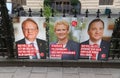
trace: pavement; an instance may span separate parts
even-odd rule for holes
[[[21,67],[0,67],[0,78],[120,78],[120,69],[116,68],[88,68],[72,67],[27,67],[23,66]]]

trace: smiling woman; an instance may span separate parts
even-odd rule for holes
[[[77,60],[79,57],[79,46],[80,48],[79,43],[76,42],[71,39],[69,39],[70,28],[69,24],[66,20],[62,19],[63,20],[57,20],[54,25],[54,30],[53,30],[55,35],[56,35],[57,40],[53,42],[50,43],[50,57],[51,59],[55,59],[70,60]],[[56,47],[59,45],[62,45],[60,47]],[[53,47],[54,44],[55,47]]]

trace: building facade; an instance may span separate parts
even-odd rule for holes
[[[96,11],[94,10],[100,9],[103,14],[106,8],[111,9],[112,13],[114,14],[118,14],[120,11],[120,0],[80,0],[82,9],[82,12],[87,9],[89,9],[90,13],[94,13]]]
[[[87,8],[89,11],[89,13],[93,14],[96,13],[97,10],[100,9],[101,13],[105,13],[104,12],[107,7],[107,9],[111,9],[111,10],[113,14],[118,14],[120,11],[120,0],[79,0],[80,5],[77,6],[79,7],[81,8],[79,8],[81,13],[84,14]],[[17,6],[14,4],[19,4],[23,6],[25,10],[28,10],[30,8],[33,10],[40,10],[40,8],[43,8],[44,2],[44,0],[7,0],[7,2],[12,2],[14,7],[15,6]],[[52,3],[56,4],[54,5],[58,4],[59,5],[58,1],[60,2],[61,1],[63,2],[60,4],[62,7],[63,8],[61,9],[66,8],[62,6],[66,5],[64,6],[69,5],[67,6],[70,10],[71,7],[69,7],[70,3],[69,2],[70,0],[67,0],[68,2],[66,3],[65,4],[66,0],[56,0],[52,0]],[[55,8],[59,7],[57,6],[53,7]]]

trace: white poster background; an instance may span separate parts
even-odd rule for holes
[[[15,42],[24,38],[24,37],[21,26],[22,22],[28,18],[32,18],[38,25],[39,29],[39,34],[38,32],[37,38],[44,40],[46,40],[46,30],[44,26],[45,18],[46,17],[20,17],[18,20],[20,21],[18,22],[13,23],[14,28]]]

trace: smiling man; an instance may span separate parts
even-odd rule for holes
[[[24,38],[16,42],[16,46],[18,50],[18,45],[22,45],[21,46],[23,45],[24,46],[24,44],[28,44],[28,45],[32,44],[34,47],[36,51],[35,56],[34,54],[34,58],[39,59],[45,59],[46,57],[46,48],[45,50],[46,45],[46,41],[42,40],[37,38],[37,36],[39,32],[38,24],[32,19],[30,18],[28,18],[22,22],[22,29],[24,36]],[[27,53],[27,49],[26,49],[26,53]],[[24,48],[27,48],[26,47],[22,47]],[[31,50],[30,47],[29,50]],[[37,58],[36,56],[37,54]]]
[[[108,59],[108,55],[109,51],[110,43],[102,39],[104,31],[104,22],[100,19],[95,19],[91,21],[88,27],[88,31],[87,31],[89,36],[89,40],[82,42],[81,45],[85,45],[83,44],[90,45],[94,45],[94,44],[99,46],[101,48],[101,52],[100,50],[97,57],[97,60],[107,60]]]

